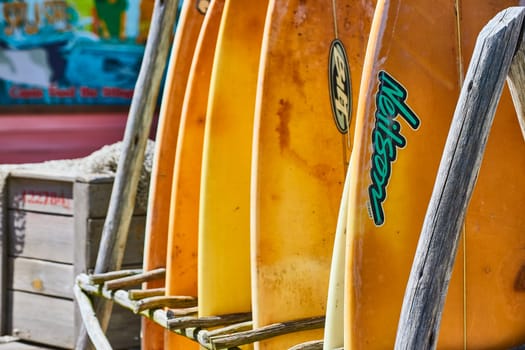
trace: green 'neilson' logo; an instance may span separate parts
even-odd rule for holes
[[[350,119],[352,102],[351,87],[350,72],[346,53],[343,45],[341,41],[336,38],[331,44],[329,58],[329,87],[332,110],[336,126],[339,131],[344,134],[348,132],[349,123]]]
[[[386,198],[386,189],[391,175],[392,167],[391,163],[397,158],[397,148],[404,148],[406,145],[406,139],[401,133],[401,128],[400,124],[395,118],[399,116],[403,118],[412,129],[416,130],[420,126],[420,121],[417,116],[406,103],[407,93],[406,89],[390,75],[384,71],[380,71],[378,75],[379,87],[375,97],[376,106],[375,117],[375,126],[372,132],[372,136],[373,152],[371,161],[372,165],[370,174],[372,182],[368,189],[370,201],[370,207],[373,220],[377,226],[381,226],[385,220],[385,215],[382,204]]]

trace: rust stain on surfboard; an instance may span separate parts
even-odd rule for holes
[[[525,265],[522,265],[517,275],[515,280],[514,287],[515,291],[522,292],[524,292],[525,290]]]
[[[304,96],[304,93],[303,88],[305,84],[305,80],[301,77],[301,73],[298,69],[294,69],[292,72],[292,77],[294,85],[299,92]],[[298,60],[293,60],[291,63],[296,67],[300,67],[302,63]]]
[[[288,100],[280,99],[279,102],[279,109],[277,113],[279,117],[279,124],[276,129],[279,135],[279,141],[281,152],[286,148],[288,148],[290,141],[290,134],[289,125],[291,114],[291,104]]]

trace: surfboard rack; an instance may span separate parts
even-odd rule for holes
[[[482,30],[478,36],[473,55],[461,90],[435,184],[426,215],[407,286],[397,333],[395,349],[434,349],[437,342],[442,310],[460,239],[466,211],[477,179],[487,140],[504,84],[507,79],[523,134],[525,135],[525,41],[523,37],[525,12],[525,7],[512,7],[497,14]]]
[[[165,268],[145,272],[137,269],[131,270],[114,271],[97,274],[79,274],[74,285],[74,292],[79,308],[81,316],[89,337],[96,349],[111,350],[111,346],[106,337],[93,308],[92,297],[101,297],[114,302],[136,314],[149,318],[162,327],[197,342],[206,349],[238,349],[239,346],[285,334],[324,327],[325,316],[308,318],[273,324],[255,329],[253,327],[251,312],[202,317],[197,317],[197,298],[190,296],[164,296],[164,288],[158,288],[149,290],[135,289],[145,282],[165,278]],[[305,350],[322,349],[322,341],[315,344],[299,344],[293,348],[296,350]]]

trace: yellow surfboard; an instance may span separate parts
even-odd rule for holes
[[[215,54],[209,94],[202,165],[199,221],[198,280],[199,315],[203,316],[251,311],[250,275],[250,233],[249,212],[250,172],[253,118],[257,80],[257,72],[267,1],[255,1],[248,4],[242,0],[226,0],[224,7]]]
[[[175,156],[175,163],[170,212],[166,280],[166,295],[186,295],[197,296],[197,273],[198,223],[201,165],[204,133],[209,87],[215,49],[222,12],[225,0],[212,0],[208,8],[197,43],[190,72],[182,109],[178,140]],[[198,349],[198,344],[172,332],[166,332],[165,348],[173,350],[181,349]]]
[[[361,2],[326,1],[308,2],[296,0],[270,0],[261,57],[253,149],[251,223],[252,247],[252,289],[254,328],[274,323],[325,315],[330,265],[338,214],[346,167],[352,143],[348,136],[348,129],[352,129],[351,113],[355,110],[357,93],[369,28],[374,7]],[[323,338],[323,329],[276,337],[256,344],[259,349],[285,349],[299,343]]]
[[[376,8],[365,63],[358,106],[349,197],[345,307],[345,349],[384,349],[393,347],[403,297],[419,235],[463,77],[477,34],[484,24],[501,9],[513,5],[516,1],[480,2],[380,0]],[[525,255],[518,247],[520,243],[518,209],[525,199],[506,178],[519,178],[525,176],[525,147],[510,99],[507,92],[501,99],[481,172],[466,220],[463,243],[458,254],[444,309],[438,343],[440,349],[459,349],[504,348],[524,342],[524,315],[516,310],[525,307],[525,297],[515,290],[514,285]],[[510,160],[512,156],[512,167],[502,165]]]
[[[143,269],[147,271],[166,266],[166,250],[169,216],[170,200],[175,152],[181,112],[181,108],[193,54],[198,35],[204,15],[197,11],[192,1],[185,1],[180,14],[179,21],[173,43],[162,101],[156,138],[155,155],[151,177],[146,227]],[[164,329],[144,317],[142,324],[142,349],[146,350],[163,349]],[[153,281],[145,284],[145,288],[151,288],[162,287],[162,282]]]

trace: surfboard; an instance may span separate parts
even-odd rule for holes
[[[351,168],[348,168],[344,184],[338,216],[333,247],[327,296],[326,311],[323,344],[323,350],[342,348],[344,345],[344,285],[346,248],[346,231],[348,211],[348,199]]]
[[[175,151],[180,119],[181,107],[184,96],[186,85],[197,37],[204,17],[195,7],[191,1],[185,1],[181,9],[179,20],[173,43],[162,99],[156,138],[154,162],[151,177],[146,224],[143,269],[147,271],[166,266],[166,249],[169,218],[170,198],[173,174]],[[163,349],[164,329],[144,317],[142,323],[142,349]],[[164,286],[162,281],[146,282],[144,288],[155,288]]]
[[[182,108],[178,140],[176,149],[170,212],[166,274],[166,295],[186,295],[197,296],[198,215],[199,211],[200,179],[204,133],[210,79],[216,42],[223,8],[225,0],[212,0],[208,8],[197,42]],[[165,338],[165,349],[199,349],[198,344],[172,332],[167,332]]]
[[[203,149],[199,218],[198,281],[199,316],[218,315],[251,311],[250,275],[250,232],[249,213],[250,173],[253,120],[258,67],[262,36],[267,5],[267,1],[258,1],[248,4],[241,0],[226,0],[224,6],[214,59],[208,102]]]
[[[352,142],[348,137],[348,129],[352,129],[351,112],[355,110],[357,93],[368,32],[374,8],[371,4],[337,1],[308,2],[292,0],[270,0],[260,63],[253,147],[251,221],[252,249],[252,291],[254,328],[280,322],[325,315],[331,256],[346,167]],[[323,330],[319,329],[276,337],[256,344],[257,349],[285,349],[300,343],[323,338]]]
[[[381,349],[393,347],[403,297],[419,235],[463,77],[477,34],[483,25],[500,10],[514,3],[510,1],[487,3],[441,1],[429,2],[380,0],[376,9],[367,50],[357,111],[349,199],[345,300],[345,349]],[[519,240],[516,228],[520,221],[514,211],[525,199],[518,191],[501,193],[503,187],[511,188],[515,185],[503,180],[496,165],[506,168],[504,176],[524,176],[524,156],[509,169],[500,163],[524,151],[521,133],[507,92],[502,98],[490,142],[495,146],[489,145],[468,214],[463,234],[465,239],[458,253],[444,309],[438,343],[438,348],[505,348],[524,339],[517,324],[523,324],[523,316],[516,312],[525,299],[513,289],[524,255],[517,248]],[[496,143],[508,145],[504,154],[499,153],[504,147],[498,147]]]

